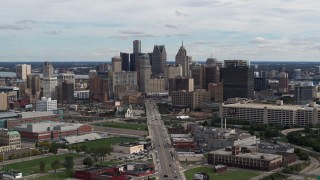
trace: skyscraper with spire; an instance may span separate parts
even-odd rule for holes
[[[184,46],[183,47],[183,43],[182,41],[182,45],[179,50],[175,58],[175,62],[176,64],[180,64],[182,67],[182,76],[185,77],[190,77],[190,64],[192,60],[193,59],[189,56],[187,56],[187,52]]]

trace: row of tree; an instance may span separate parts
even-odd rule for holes
[[[72,175],[73,170],[74,166],[74,160],[72,156],[66,156],[64,162],[60,162],[58,159],[51,162],[51,167],[53,171],[54,169],[54,175],[56,175],[57,168],[58,169],[62,167],[64,167],[65,168],[67,173],[70,175]],[[39,166],[40,172],[45,172],[46,167],[46,163],[44,161],[40,161]]]

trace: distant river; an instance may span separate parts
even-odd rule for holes
[[[16,73],[12,72],[1,72],[0,70],[0,78],[3,77],[16,77]],[[75,75],[75,78],[78,79],[88,79],[88,75]],[[39,74],[42,79],[43,74]]]

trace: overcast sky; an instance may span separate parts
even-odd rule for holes
[[[120,52],[132,52],[132,41],[138,39],[142,41],[142,52],[151,52],[155,44],[166,46],[168,60],[174,60],[176,54],[183,41],[188,54],[195,61],[204,61],[209,57],[215,57],[219,60],[230,59],[264,60],[301,61],[315,61],[320,60],[320,0],[156,0],[22,0],[1,0],[0,13],[0,61],[60,61],[64,60],[75,61],[108,61]]]

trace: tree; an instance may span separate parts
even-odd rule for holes
[[[38,148],[42,150],[46,150],[45,151],[49,150],[50,146],[50,143],[47,141],[43,141],[45,142],[39,142],[38,144]]]
[[[86,157],[83,161],[83,165],[84,165],[88,167],[94,166],[93,165],[94,163],[91,157]]]
[[[74,165],[74,161],[72,156],[66,156],[65,158],[64,167],[65,167],[67,172],[71,173],[73,169]]]
[[[84,144],[83,143],[80,147],[80,148],[82,152],[86,152],[87,148],[88,147]]]
[[[59,145],[55,143],[52,143],[49,149],[49,153],[50,152],[54,154],[57,154],[58,152]]]
[[[59,168],[60,164],[59,160],[54,160],[51,164],[51,166],[54,171],[54,175],[56,175],[56,170]]]
[[[39,168],[41,173],[42,172],[43,173],[45,169],[46,164],[45,163],[44,161],[40,161]]]

